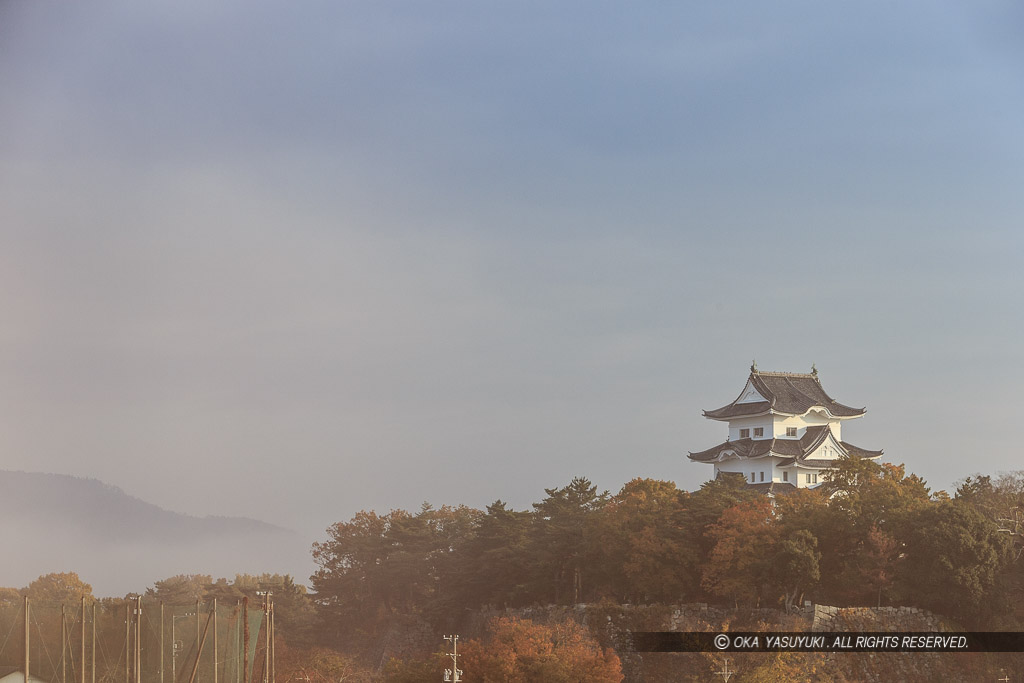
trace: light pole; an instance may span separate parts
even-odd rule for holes
[[[444,678],[445,683],[460,683],[462,674],[462,670],[458,668],[458,657],[457,646],[459,635],[447,635],[442,638],[452,644],[452,651],[446,654],[453,660],[452,669],[445,669]]]
[[[180,615],[172,615],[172,627],[171,631],[172,641],[172,683],[176,683],[176,662],[182,643],[176,639],[175,632],[176,634],[175,627],[176,620],[189,617],[194,615],[194,613],[187,613]]]
[[[141,680],[141,616],[142,612],[141,595],[132,593],[125,596],[127,621],[126,630],[126,682],[133,680],[137,683]]]
[[[271,683],[271,678],[270,669],[271,665],[272,631],[272,600],[273,592],[269,590],[257,591],[257,595],[263,598],[265,645],[265,657],[263,683]]]
[[[722,676],[726,683],[728,682],[732,675],[736,675],[737,671],[729,669],[729,660],[727,657],[724,661],[724,665],[721,671],[715,673],[715,675]]]

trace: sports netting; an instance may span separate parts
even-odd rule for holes
[[[265,615],[261,605],[217,604],[215,618],[213,604],[166,605],[142,599],[140,611],[135,600],[105,600],[63,606],[29,601],[29,672],[32,679],[55,683],[254,683],[274,681],[272,661],[266,666],[273,652],[272,636],[268,653]],[[0,677],[24,669],[25,649],[24,603],[11,599],[0,603]]]

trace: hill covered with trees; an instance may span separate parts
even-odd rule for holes
[[[535,622],[503,610],[516,607],[519,615],[587,603],[610,614],[628,604],[657,610],[684,603],[709,603],[725,609],[770,608],[798,623],[787,611],[806,602],[842,606],[909,606],[926,608],[965,630],[1024,630],[1024,566],[1020,520],[1024,505],[1024,472],[967,478],[952,495],[933,491],[900,466],[845,459],[821,486],[770,499],[747,486],[741,477],[724,476],[688,493],[671,482],[643,479],[630,480],[618,493],[599,492],[585,477],[551,489],[528,510],[515,510],[499,500],[482,511],[463,506],[359,513],[330,527],[327,538],[312,547],[317,567],[309,593],[288,575],[238,575],[232,580],[182,574],[154,583],[143,595],[151,620],[155,603],[179,608],[168,612],[190,636],[197,600],[205,616],[216,598],[230,623],[247,603],[257,612],[262,590],[274,590],[276,668],[284,680],[431,681],[444,666],[443,656],[427,654],[440,646],[440,633],[471,634],[464,642],[465,667],[490,680],[621,680],[621,656],[573,622]],[[74,605],[93,590],[74,573],[43,575],[22,589],[0,589],[0,628],[14,632],[24,596],[31,599],[43,653],[59,640],[61,605]],[[126,600],[108,598],[97,601],[103,670],[116,678],[124,675],[123,647]],[[751,659],[746,668],[778,681],[783,658],[796,673],[811,659],[785,656],[777,661]],[[422,647],[411,659],[389,661],[392,639],[418,630]],[[259,624],[253,625],[250,674],[261,660]],[[812,663],[830,677],[843,666],[818,657]],[[0,651],[1,663],[17,666],[19,653]],[[975,670],[989,672],[991,662],[972,659]],[[42,661],[40,670],[58,671],[56,663]],[[506,614],[483,625],[483,614]]]
[[[533,604],[714,602],[736,606],[788,607],[806,600],[833,605],[909,605],[926,608],[972,628],[1018,628],[1024,621],[1024,562],[1016,562],[1020,550],[1004,521],[1014,508],[1024,508],[1024,477],[1020,472],[994,481],[988,476],[967,479],[953,495],[930,491],[923,481],[900,466],[848,459],[819,487],[769,499],[746,486],[741,477],[723,477],[692,492],[680,491],[672,482],[638,479],[627,483],[617,494],[601,493],[584,477],[552,489],[531,510],[515,511],[499,500],[485,509],[425,505],[419,511],[363,512],[330,528],[328,539],[313,546],[319,569],[311,579],[325,630],[334,642],[371,641],[385,632],[394,619],[414,614],[442,628],[456,628],[460,615],[486,607],[519,607]]]

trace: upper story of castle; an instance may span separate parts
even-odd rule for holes
[[[866,409],[846,406],[832,399],[822,387],[815,368],[809,373],[769,372],[758,370],[754,363],[744,389],[734,401],[718,409],[704,411],[704,417],[729,423],[729,442],[744,439],[802,439],[810,428],[828,425],[836,439],[841,439],[842,422],[863,416]]]
[[[834,467],[837,460],[847,457],[876,459],[882,456],[882,451],[867,450],[843,440],[841,434],[843,421],[863,416],[867,411],[838,403],[824,391],[812,365],[812,373],[762,372],[752,365],[750,374],[742,392],[734,401],[718,409],[703,411],[706,418],[729,423],[729,436],[725,441],[707,450],[688,453],[690,461],[713,464],[716,478],[722,473],[741,473],[749,483],[770,492],[818,486],[821,482],[820,473]]]

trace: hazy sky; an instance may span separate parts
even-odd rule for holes
[[[1018,2],[699,3],[513,2],[40,2],[3,0],[0,17],[0,468],[93,476],[168,509],[196,514],[247,514],[321,537],[325,527],[362,509],[417,508],[422,501],[483,506],[501,497],[520,509],[579,474],[612,491],[633,477],[656,477],[693,489],[712,474],[685,457],[725,439],[725,427],[700,416],[738,395],[754,357],[762,369],[808,371],[814,362],[833,398],[869,412],[844,428],[844,438],[902,463],[940,489],[969,474],[1023,468],[1017,425],[1024,407],[1024,12]]]

